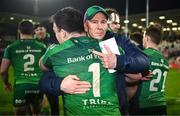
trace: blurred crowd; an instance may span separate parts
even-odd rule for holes
[[[160,46],[160,50],[169,61],[169,63],[176,63],[176,60],[179,55],[180,57],[180,40],[178,39],[171,41],[169,40],[163,40],[160,45],[159,48]]]
[[[180,55],[180,39],[178,35],[176,38],[169,37],[165,35],[164,36],[159,47],[160,50],[163,54],[168,60],[170,64],[177,64],[177,59]],[[3,53],[5,47],[17,39],[15,38],[17,37],[13,36],[9,37],[8,35],[6,36],[1,36],[0,39],[0,61],[1,61]],[[132,32],[128,35],[130,35],[134,33],[135,33],[137,32]],[[123,32],[121,31],[119,30],[119,32]],[[141,34],[143,33],[139,32],[137,33],[141,33]],[[132,39],[131,36],[130,39]],[[138,39],[137,41],[139,41]],[[119,28],[120,30],[120,27]],[[12,39],[9,39],[10,38]]]

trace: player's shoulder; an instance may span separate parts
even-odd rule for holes
[[[46,55],[50,56],[57,53],[57,52],[61,51],[62,47],[62,45],[58,44],[53,44],[49,46],[46,51]]]
[[[148,55],[150,55],[154,54],[154,51],[152,49],[148,48],[147,48],[143,50],[144,53]]]
[[[151,56],[162,57],[163,56],[161,52],[153,48],[147,48],[142,51],[149,56]]]
[[[46,45],[45,44],[41,42],[36,39],[34,39],[34,41],[36,45],[41,47],[46,48]]]
[[[51,44],[48,48],[48,50],[55,48],[59,46],[59,44]]]
[[[9,49],[16,47],[20,45],[20,41],[18,40],[15,41],[7,46],[6,48]]]
[[[84,43],[88,43],[94,41],[95,41],[95,40],[87,36],[82,36],[78,37],[75,37],[71,38],[71,41],[77,43],[79,42]]]
[[[58,44],[54,44],[50,45],[47,49],[46,54],[51,55],[55,54],[59,52],[61,52],[75,45],[75,44],[71,39],[64,42],[65,43]]]
[[[85,36],[79,36],[81,37],[76,37],[71,39],[72,43],[76,46],[86,47],[91,46],[97,45],[99,42],[98,40]]]

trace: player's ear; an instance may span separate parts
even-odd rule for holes
[[[151,39],[150,36],[146,35],[146,39],[148,42],[152,40]]]
[[[67,36],[67,31],[63,29],[61,29],[62,36],[65,37]]]
[[[57,31],[58,33],[61,32],[62,29],[57,28]]]
[[[85,32],[88,32],[88,26],[87,22],[88,21],[84,22],[84,28]]]

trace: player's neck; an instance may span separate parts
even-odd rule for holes
[[[75,37],[86,36],[86,34],[84,32],[80,33],[74,32],[70,34],[70,37]]]
[[[83,33],[74,32],[66,34],[66,36],[62,39],[64,40],[59,43],[63,43],[68,40],[74,37],[86,36],[86,34],[82,32]]]
[[[22,39],[32,39],[32,35],[21,34],[20,37]]]
[[[158,50],[159,50],[159,48],[156,44],[152,43],[149,43],[146,48],[152,48]]]

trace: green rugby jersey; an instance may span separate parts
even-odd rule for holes
[[[141,88],[139,95],[139,107],[142,108],[157,106],[159,106],[166,105],[165,94],[164,90],[165,84],[166,79],[167,75],[169,69],[167,60],[164,57],[159,51],[152,48],[149,48],[144,50],[144,53],[148,55],[150,59],[151,64],[150,69],[150,70],[153,74],[153,76],[150,81],[143,81],[140,85],[140,90]]]
[[[14,83],[17,84],[27,83],[38,84],[39,81],[41,76],[42,76],[42,73],[40,69],[38,64],[40,57],[44,54],[46,50],[46,46],[43,44],[34,39],[19,39],[21,40],[17,40],[13,43],[7,46],[7,47],[5,50],[3,58],[9,59],[14,69]]]
[[[116,79],[116,73],[109,73],[107,69],[103,68],[102,64],[100,60],[97,56],[92,53],[92,50],[96,49],[94,50],[100,51],[98,41],[87,37],[82,37],[78,38],[70,38],[72,39],[66,41],[62,44],[55,45],[49,48],[48,49],[45,54],[42,58],[44,58],[42,60],[46,67],[53,68],[53,69],[57,76],[61,77],[65,77],[71,74],[72,75],[77,75],[80,79],[81,80],[85,80],[90,82],[92,86],[90,90],[87,93],[83,94],[64,94],[64,105],[65,113],[68,115],[120,115],[119,109],[118,98],[116,92],[116,87],[115,83]]]

